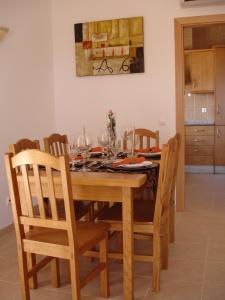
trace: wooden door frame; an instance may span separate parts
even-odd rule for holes
[[[177,176],[176,193],[176,211],[183,211],[185,208],[185,195],[184,191],[185,183],[185,174],[184,170],[185,164],[185,141],[184,118],[184,103],[183,99],[184,93],[184,61],[183,38],[183,30],[185,27],[196,26],[202,26],[206,25],[215,24],[225,23],[225,14],[221,14],[217,15],[212,15],[191,17],[175,18],[174,22],[175,34],[175,60],[176,92],[176,131],[182,134],[182,139],[180,153],[180,157]]]

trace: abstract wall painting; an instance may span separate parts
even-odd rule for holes
[[[76,64],[76,72],[77,76],[111,75],[119,74],[142,73],[144,72],[144,42],[143,21],[143,17],[132,17],[132,18],[116,19],[74,24],[75,38]]]

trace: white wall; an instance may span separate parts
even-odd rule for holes
[[[106,112],[111,109],[116,112],[118,127],[128,124],[134,124],[138,127],[143,127],[160,130],[161,142],[165,141],[175,130],[175,80],[174,35],[174,17],[225,13],[225,6],[182,9],[179,0],[159,0],[155,1],[147,0],[136,1],[132,0],[116,0],[110,1],[100,0],[96,1],[90,0],[73,0],[59,1],[55,0],[53,4],[53,34],[55,101],[56,123],[57,131],[69,133],[77,132],[85,124],[94,137],[104,125]],[[74,23],[126,17],[144,16],[145,60],[145,73],[141,74],[121,75],[113,75],[97,77],[75,77],[75,51],[73,27]]]
[[[7,26],[10,30],[8,35],[0,44],[0,149],[0,228],[4,227],[12,222],[11,215],[11,207],[6,205],[6,199],[8,192],[3,155],[7,150],[8,144],[16,141],[21,138],[26,137],[33,139],[42,137],[49,134],[54,128],[53,78],[51,26],[51,0],[0,0],[0,26]]]
[[[105,114],[110,108],[116,112],[118,127],[128,124],[160,130],[161,142],[165,141],[175,130],[175,72],[174,49],[174,30],[173,25],[174,17],[225,13],[225,6],[221,6],[187,9],[180,9],[179,0],[159,0],[155,1],[143,0],[138,2],[133,0],[96,1],[90,0],[0,0],[0,26],[6,26],[10,28],[9,34],[0,44],[0,174],[0,228],[4,227],[11,223],[11,209],[5,202],[8,192],[4,166],[3,155],[9,144],[23,137],[43,139],[42,137],[49,134],[54,130],[70,134],[79,131],[84,124],[94,136],[105,126]],[[139,74],[76,78],[75,73],[75,53],[73,25],[78,22],[127,17],[144,15],[145,47],[145,73]],[[54,6],[51,11],[51,1]]]

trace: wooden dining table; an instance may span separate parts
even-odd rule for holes
[[[71,172],[71,177],[73,197],[74,200],[87,200],[109,202],[122,202],[123,241],[123,282],[124,300],[134,300],[134,273],[133,256],[134,252],[133,231],[133,198],[134,190],[143,186],[146,182],[147,178],[146,174],[109,173],[103,172]],[[61,198],[63,197],[61,180],[56,171],[53,178],[55,189],[56,198]],[[42,170],[43,174],[41,177],[42,188],[44,197],[48,197],[48,188],[46,179]],[[32,196],[36,196],[35,188],[33,184],[33,176],[30,174],[29,179],[31,183],[31,190]],[[23,197],[24,190],[20,179],[20,175],[18,175],[19,192],[21,197]],[[26,210],[25,205],[21,210]]]

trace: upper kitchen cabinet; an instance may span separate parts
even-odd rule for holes
[[[216,111],[215,120],[217,125],[225,125],[225,47],[216,47],[215,50],[215,89],[216,107]]]
[[[208,49],[206,50],[189,50],[185,51],[185,80],[186,92],[199,93],[209,93],[214,92],[215,88],[214,67],[214,49]]]

